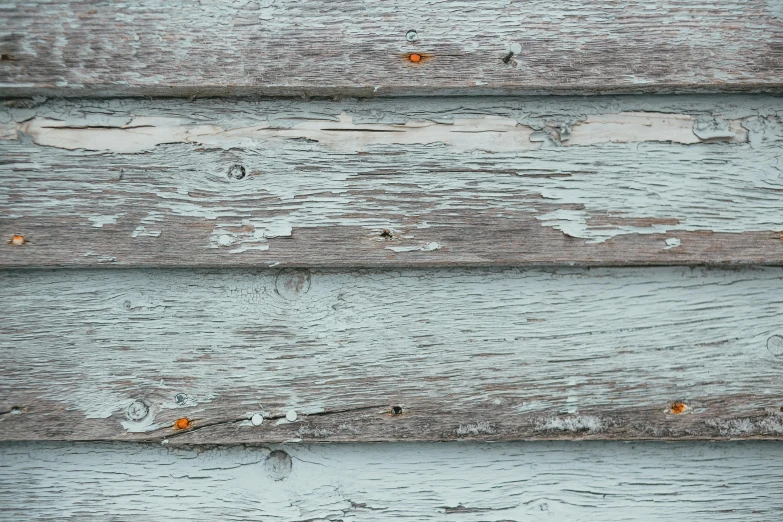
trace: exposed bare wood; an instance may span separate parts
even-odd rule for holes
[[[663,97],[409,99],[325,102],[277,101],[111,101],[41,102],[11,100],[0,115],[3,127],[0,202],[0,264],[9,267],[52,266],[352,266],[582,264],[783,264],[781,148],[783,141],[779,99],[765,96],[681,96]]]
[[[550,1],[443,0],[363,1],[280,0],[213,2],[145,0],[126,4],[69,0],[17,2],[0,6],[4,23],[0,31],[0,96],[28,96],[32,93],[64,95],[124,95],[203,96],[228,94],[377,96],[417,93],[525,94],[539,92],[626,92],[779,90],[783,84],[783,14],[779,0],[712,0],[662,3],[656,0],[590,0]],[[420,59],[415,63],[409,58],[415,53]]]
[[[0,339],[0,439],[116,440],[168,440],[170,444],[258,442],[488,439],[622,439],[783,438],[783,392],[780,381],[783,347],[783,270],[774,268],[727,271],[681,268],[624,269],[365,271],[360,272],[127,270],[6,272],[2,276],[2,320]]]

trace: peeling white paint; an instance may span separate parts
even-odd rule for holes
[[[529,142],[531,129],[519,125],[515,119],[487,116],[471,119],[456,119],[447,125],[426,121],[410,121],[401,125],[373,124],[354,124],[351,116],[343,112],[332,118],[301,122],[287,128],[259,125],[250,127],[224,128],[212,125],[184,126],[182,120],[174,118],[137,117],[127,124],[114,128],[91,128],[83,123],[37,118],[19,124],[18,130],[30,136],[36,144],[73,150],[78,149],[108,151],[116,153],[136,153],[146,151],[158,145],[172,143],[190,143],[224,148],[258,146],[263,143],[294,139],[314,140],[327,149],[355,153],[374,145],[403,145],[443,143],[459,151],[470,150],[484,150],[503,152],[535,148]]]
[[[391,250],[398,253],[401,252],[422,251],[427,252],[438,250],[442,247],[438,242],[431,242],[424,245],[416,246],[392,246],[386,247],[387,250]]]
[[[680,239],[676,238],[669,238],[665,240],[666,245],[668,245],[663,249],[669,249],[676,248],[681,246],[681,242]]]
[[[483,434],[488,435],[495,434],[497,431],[488,421],[479,421],[477,422],[464,425],[459,425],[455,430],[456,435],[461,436],[468,436],[472,435],[474,436]]]
[[[92,228],[101,228],[105,225],[110,224],[116,224],[118,219],[124,214],[118,214],[114,215],[97,215],[87,216],[87,218],[92,224]]]
[[[240,253],[254,250],[259,251],[270,250],[269,239],[284,237],[292,237],[293,228],[285,222],[273,222],[261,223],[246,219],[239,223],[218,223],[212,234],[211,241],[215,247],[239,246],[229,251],[232,253]],[[243,231],[233,231],[239,228]]]
[[[538,149],[542,140],[536,138],[534,129],[518,123],[516,119],[498,116],[453,119],[449,124],[412,120],[402,124],[355,124],[351,115],[342,112],[332,118],[300,122],[288,128],[260,125],[248,127],[226,128],[214,125],[184,125],[182,118],[152,117],[134,117],[129,123],[112,128],[92,128],[85,122],[56,120],[37,117],[19,124],[18,130],[31,137],[36,144],[72,150],[79,149],[120,153],[139,153],[163,144],[188,143],[225,148],[257,146],[272,141],[299,139],[311,140],[328,149],[352,153],[363,151],[372,146],[389,145],[443,144],[458,151],[484,150],[490,152],[512,152]],[[587,146],[604,143],[621,143],[659,141],[687,144],[699,143],[702,139],[693,131],[697,119],[690,115],[651,113],[621,113],[588,117],[572,125],[569,138],[561,140],[563,146]],[[726,122],[723,132],[702,133],[708,139],[719,137],[735,142],[747,142],[747,130],[737,121]]]
[[[162,234],[160,230],[148,230],[145,226],[139,225],[130,236],[134,238],[139,237],[158,237]]]
[[[560,416],[547,418],[539,420],[536,425],[536,430],[541,431],[559,431],[577,433],[577,432],[598,433],[604,430],[604,423],[599,417],[587,415],[570,415],[568,416]]]
[[[738,143],[747,142],[747,130],[743,128],[740,121],[725,122],[725,130],[720,133],[703,133],[704,139],[696,134],[697,118],[689,115],[654,113],[622,113],[614,115],[589,116],[583,121],[572,126],[567,144],[572,145],[586,146],[604,143],[657,142],[666,142],[686,144],[695,144],[707,139],[724,138],[728,141]]]
[[[104,254],[97,253],[89,251],[85,253],[84,252],[83,257],[89,258],[93,257],[97,258],[99,263],[108,263],[116,261],[116,257]]]
[[[660,97],[581,99],[514,101],[480,101],[469,113],[453,100],[292,103],[241,105],[230,120],[215,105],[205,105],[197,122],[185,115],[193,110],[176,102],[135,103],[132,113],[110,101],[100,116],[53,118],[67,109],[24,109],[17,124],[33,133],[18,142],[4,142],[16,159],[5,178],[11,189],[25,195],[12,201],[0,193],[0,205],[10,214],[49,220],[64,216],[113,215],[118,211],[147,213],[132,225],[160,231],[183,218],[206,221],[210,231],[195,248],[222,248],[233,253],[274,251],[274,243],[293,235],[293,228],[361,227],[370,230],[413,230],[451,226],[478,212],[510,222],[532,220],[589,243],[600,243],[621,235],[705,231],[734,233],[783,230],[778,191],[783,190],[783,157],[779,146],[783,131],[772,99],[752,97]],[[24,139],[60,146],[108,146],[116,154],[67,153],[57,148],[37,147]],[[226,181],[227,164],[243,163],[249,173],[243,180]],[[163,144],[181,139],[219,149],[197,149]],[[391,252],[411,252],[425,245],[391,244]],[[130,159],[117,151],[151,147]],[[155,128],[163,134],[151,142],[146,141]],[[60,172],[55,180],[44,175],[53,168]],[[103,226],[105,218],[94,216],[95,225]],[[106,142],[94,135],[115,135]],[[122,180],[115,179],[119,169],[126,171]]]

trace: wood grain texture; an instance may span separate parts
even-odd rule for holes
[[[197,101],[79,100],[72,101],[10,100],[0,113],[0,265],[8,267],[91,266],[429,266],[468,265],[783,264],[783,215],[781,211],[783,130],[780,97],[732,96],[548,98],[417,98],[305,102],[216,100]],[[25,237],[23,246],[10,241],[15,234]]]
[[[220,95],[224,94],[373,96],[417,93],[462,94],[561,92],[620,92],[779,90],[783,84],[783,13],[778,0],[718,0],[662,2],[658,0],[582,0],[560,1],[436,0],[372,1],[270,0],[223,2],[143,0],[127,4],[70,0],[10,2],[0,7],[5,22],[0,30],[0,96],[59,95]],[[416,52],[424,58],[418,63],[411,63],[408,56]]]
[[[452,520],[461,522],[506,521],[680,521],[685,520],[738,521],[776,521],[783,507],[779,492],[783,486],[783,446],[771,443],[695,443],[683,444],[595,442],[587,443],[533,443],[370,444],[290,445],[255,448],[238,447],[190,450],[118,443],[98,444],[13,443],[0,445],[0,520],[15,521],[22,519],[135,520],[193,521],[210,519],[231,520],[327,521]]]
[[[777,267],[728,271],[686,268],[557,270],[255,271],[128,270],[12,271],[2,274],[0,342],[0,440],[167,440],[170,444],[280,442],[290,440],[341,441],[484,439],[684,439],[783,438],[783,328],[783,271]],[[173,428],[178,418],[191,419],[185,430]],[[256,413],[265,419],[259,427],[249,420]]]

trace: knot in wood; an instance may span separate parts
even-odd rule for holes
[[[275,292],[281,297],[287,300],[294,300],[309,291],[311,283],[311,273],[307,270],[284,270],[277,275],[275,282]]]
[[[235,164],[230,167],[228,171],[227,176],[230,180],[240,180],[246,177],[246,170],[244,166],[239,164]]]
[[[779,335],[774,335],[769,337],[767,343],[767,347],[768,351],[776,357],[783,357],[783,336]]]
[[[140,400],[135,400],[127,409],[125,415],[127,419],[131,421],[136,422],[143,420],[149,413],[149,407],[145,402]]]
[[[290,473],[292,469],[292,459],[286,452],[279,450],[274,450],[266,458],[264,465],[267,476],[276,481],[284,480]]]

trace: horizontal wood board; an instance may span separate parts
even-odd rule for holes
[[[152,520],[185,521],[211,519],[229,520],[332,521],[444,520],[461,522],[574,520],[585,521],[775,521],[783,509],[783,446],[770,443],[700,443],[680,444],[599,442],[581,443],[507,443],[292,445],[248,448],[236,447],[190,450],[135,444],[63,443],[13,443],[0,445],[0,521],[67,519],[90,520]]]
[[[199,96],[234,94],[372,96],[410,94],[496,94],[697,91],[779,90],[783,84],[783,8],[778,0],[717,0],[661,2],[657,0],[572,0],[567,2],[546,0],[435,0],[371,1],[273,0],[218,2],[148,0],[123,3],[57,0],[7,2],[0,7],[4,23],[0,31],[0,96],[27,96],[33,94],[108,96],[122,95]],[[412,53],[421,57],[417,64],[409,60]]]
[[[783,134],[781,97],[757,95],[680,96],[648,97],[417,98],[330,101],[272,100],[7,100],[0,113],[0,267],[95,266],[211,267],[222,266],[387,266],[770,264],[783,264]]]
[[[783,438],[783,271],[779,268],[727,270],[678,268],[518,269],[339,271],[277,270],[149,270],[8,271],[0,279],[0,440],[166,440],[169,444],[328,441],[579,439],[691,439]]]

